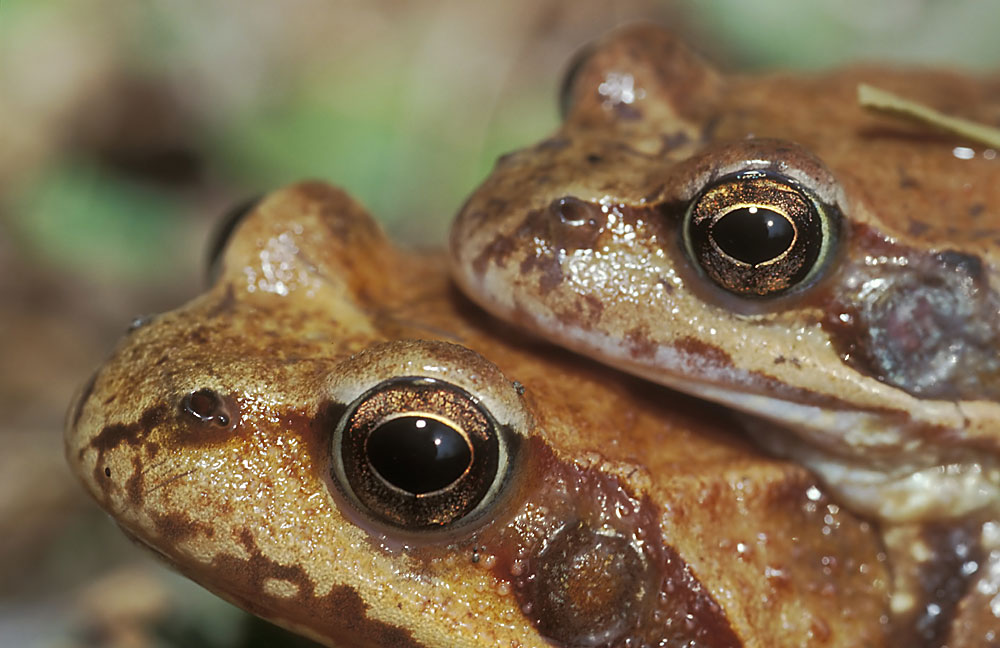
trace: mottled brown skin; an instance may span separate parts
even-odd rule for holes
[[[765,457],[731,433],[728,417],[681,396],[516,336],[480,314],[452,290],[439,256],[400,253],[389,245],[371,219],[342,192],[316,183],[293,186],[264,199],[241,223],[227,246],[215,286],[189,303],[133,329],[81,393],[69,414],[65,452],[77,476],[125,532],[194,580],[252,612],[332,646],[516,646],[651,645],[662,639],[690,646],[885,646],[889,577],[874,529],[830,502],[803,468]],[[373,386],[399,375],[442,379],[470,393],[511,439],[511,473],[499,493],[474,521],[426,533],[392,528],[354,507],[331,473],[331,437],[348,403]]]
[[[453,273],[465,292],[488,310],[560,344],[636,374],[752,415],[751,432],[773,452],[792,457],[816,471],[846,506],[891,524],[1000,519],[1000,157],[986,146],[924,124],[865,110],[857,102],[857,84],[870,84],[951,115],[1000,127],[1000,77],[975,78],[945,71],[857,67],[817,76],[724,76],[693,54],[680,40],[659,28],[641,25],[615,31],[582,55],[565,85],[563,125],[550,139],[506,156],[463,206],[452,231]],[[718,178],[740,171],[780,173],[808,190],[834,219],[831,253],[804,283],[772,298],[736,297],[706,276],[684,241],[682,222],[689,205]],[[916,581],[925,581],[926,557],[905,556],[897,567],[897,612],[919,609]],[[1000,546],[988,525],[972,542],[985,557]],[[996,592],[1000,570],[979,569],[981,590]],[[1000,633],[1000,619],[986,613],[993,626],[972,625],[974,631]]]

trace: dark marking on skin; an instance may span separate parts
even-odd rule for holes
[[[722,115],[716,114],[709,117],[703,124],[700,131],[700,140],[703,144],[709,142],[715,139],[715,134],[722,122]]]
[[[710,364],[720,368],[733,366],[732,357],[725,351],[719,347],[711,345],[695,337],[684,337],[675,342],[674,346],[677,350],[689,355],[698,357]]]
[[[921,584],[924,590],[926,605],[921,619],[917,621],[917,630],[932,645],[945,638],[947,633],[953,626],[956,609],[978,572],[971,574],[963,571],[963,567],[971,561],[984,567],[987,563],[980,541],[981,527],[978,523],[956,525],[950,524],[931,524],[925,532],[925,539],[935,556],[930,562],[930,567],[921,574]],[[943,612],[936,614],[930,612],[932,603]]]
[[[673,295],[675,291],[675,287],[673,283],[662,278],[657,279],[657,283],[663,290],[665,294],[669,295]]]
[[[561,284],[563,280],[562,269],[559,260],[552,254],[538,254],[524,258],[520,266],[520,270],[523,275],[536,274],[538,278],[538,286],[541,293],[546,295]]]
[[[249,559],[226,555],[216,557],[209,568],[192,568],[191,575],[197,580],[205,580],[204,571],[213,571],[217,574],[208,580],[212,582],[225,582],[230,584],[226,591],[227,597],[251,613],[268,619],[282,618],[310,627],[313,631],[337,641],[337,645],[346,648],[366,648],[372,646],[391,646],[395,648],[426,648],[408,631],[367,617],[369,607],[354,589],[348,586],[334,586],[328,595],[317,596],[313,582],[301,566],[281,564],[263,555],[249,529],[244,529],[237,538],[249,555]],[[272,595],[265,588],[265,582],[270,579],[286,581],[296,586],[296,594],[288,598]],[[178,561],[179,569],[186,570],[185,566]]]
[[[995,237],[997,233],[997,229],[987,228],[985,229],[971,229],[969,235],[969,239],[974,241],[980,239],[984,239],[988,238]]]
[[[491,213],[501,212],[506,210],[509,201],[505,198],[495,197],[496,196],[488,198],[486,205],[487,210]]]
[[[207,319],[213,319],[224,316],[229,316],[234,312],[236,305],[235,291],[231,282],[226,284],[226,288],[221,298],[207,311],[205,315]]]
[[[205,326],[198,326],[191,331],[189,335],[189,341],[196,345],[204,345],[208,344],[210,337]]]
[[[617,477],[558,459],[546,443],[535,436],[524,441],[521,470],[532,477],[523,493],[540,515],[514,518],[508,525],[490,527],[476,541],[497,560],[491,570],[499,580],[510,581],[521,608],[544,636],[562,646],[693,645],[715,648],[742,646],[723,610],[672,547],[665,545],[660,530],[661,511],[647,496],[635,497]]]
[[[589,153],[585,158],[588,163],[593,164],[598,164],[603,162],[603,158],[600,154],[594,153]]]
[[[922,184],[916,179],[910,175],[908,173],[905,169],[901,168],[898,170],[899,174],[899,188],[904,190],[913,189],[918,189]]]
[[[740,371],[745,378],[741,379],[749,391],[792,402],[803,403],[834,410],[869,412],[883,416],[888,424],[902,425],[912,419],[908,411],[879,407],[860,407],[855,403],[827,394],[791,385],[771,375],[758,371]],[[731,356],[722,349],[708,344],[696,338],[686,337],[680,339],[673,345],[676,350],[684,354],[707,369],[739,371],[732,362]],[[928,425],[928,435],[938,428]],[[798,368],[801,364],[795,359],[789,361]]]
[[[967,211],[967,215],[971,218],[977,218],[981,216],[985,211],[985,205],[981,203],[977,203],[970,206]]]
[[[642,200],[648,203],[652,203],[656,202],[659,198],[664,189],[665,185],[661,183],[652,190],[645,195]]]
[[[166,546],[175,547],[197,535],[208,538],[213,537],[216,531],[214,526],[209,523],[196,521],[184,513],[175,512],[164,514],[153,514],[152,517],[156,531],[161,541],[156,542],[158,546]]]
[[[485,246],[472,262],[472,270],[478,276],[482,277],[486,272],[488,265],[492,264],[498,267],[504,267],[510,257],[517,249],[517,232],[509,236],[496,236],[489,244]]]
[[[624,339],[628,346],[630,354],[633,358],[650,358],[655,355],[657,348],[657,344],[650,338],[648,330],[644,327],[636,327],[626,332]]]
[[[140,418],[140,424],[147,433],[166,419],[167,409],[166,405],[156,405],[148,408],[144,411]]]
[[[96,449],[101,456],[107,451],[115,448],[123,443],[134,445],[143,437],[147,435],[154,426],[162,421],[167,409],[165,405],[156,405],[144,411],[138,423],[130,424],[111,424],[104,427],[90,442],[85,448],[80,451],[81,456],[88,449]]]
[[[907,231],[912,236],[921,236],[931,229],[930,225],[916,219],[911,219]]]
[[[672,133],[664,134],[661,136],[663,145],[663,153],[666,154],[671,152],[689,143],[691,140],[690,136],[684,131],[677,131]]]
[[[924,548],[920,557],[908,555],[894,566],[898,571],[913,581],[918,604],[895,621],[898,627],[894,645],[907,646],[979,646],[994,645],[988,641],[953,642],[948,640],[950,632],[954,631],[962,602],[976,597],[975,585],[979,576],[990,569],[986,554],[980,540],[983,520],[974,518],[950,523],[928,523],[916,529],[904,530],[912,544],[920,543]],[[988,626],[976,626],[982,630],[995,624],[995,618]],[[988,610],[990,606],[981,600],[982,605]]]
[[[499,155],[495,163],[495,168],[501,168],[508,165],[514,160],[518,159],[520,151],[511,151],[513,152],[506,153]]]
[[[100,432],[92,438],[89,444],[80,449],[79,454],[80,459],[89,448],[97,451],[98,455],[94,462],[94,482],[98,484],[102,483],[101,474],[109,476],[107,468],[104,464],[104,457],[107,452],[123,444],[137,446],[144,438],[148,436],[151,430],[162,422],[167,410],[166,405],[155,405],[145,410],[141,416],[138,423],[126,424],[112,424],[104,426]]]
[[[505,267],[510,259],[523,249],[524,243],[536,239],[551,243],[551,251],[539,252],[521,259],[520,273],[538,269],[543,276],[542,285],[543,290],[550,290],[562,281],[561,258],[556,256],[557,252],[597,247],[598,241],[605,231],[608,216],[599,205],[578,199],[572,196],[563,196],[552,201],[546,209],[529,211],[520,224],[509,235],[498,235],[484,247],[472,261],[471,268],[476,275],[483,276],[491,263],[499,268]],[[626,209],[620,215],[627,218],[634,218],[635,214]]]
[[[138,454],[134,454],[131,458],[132,468],[132,473],[125,483],[125,492],[128,500],[131,506],[138,510],[144,503],[144,480],[143,461]]]
[[[587,327],[594,327],[598,324],[604,309],[604,304],[599,298],[591,294],[586,294],[582,296],[582,306],[581,319]]]

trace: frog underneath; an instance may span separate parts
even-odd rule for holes
[[[390,246],[371,219],[343,193],[309,182],[273,194],[244,216],[224,250],[214,286],[187,305],[136,326],[84,389],[69,413],[66,455],[84,485],[127,533],[188,576],[250,611],[332,646],[622,646],[626,645],[755,646],[887,646],[887,567],[874,529],[829,501],[806,469],[764,456],[731,432],[727,414],[580,358],[517,337],[468,306],[450,286],[442,257],[400,253]]]
[[[579,58],[563,88],[564,123],[555,135],[530,148],[505,156],[463,207],[452,232],[453,272],[467,294],[487,309],[558,343],[633,373],[746,413],[752,433],[772,451],[794,458],[817,472],[849,508],[894,526],[916,523],[970,524],[982,552],[1000,550],[1000,301],[1000,162],[996,152],[948,132],[869,113],[857,105],[858,83],[870,84],[957,116],[988,125],[1000,125],[1000,77],[974,78],[950,72],[859,67],[807,78],[784,74],[759,77],[722,76],[673,36],[653,26],[632,26],[613,33]],[[997,577],[982,584],[984,609]]]

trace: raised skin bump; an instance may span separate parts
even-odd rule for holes
[[[86,487],[127,533],[195,580],[246,609],[331,646],[523,647],[652,644],[662,639],[713,647],[795,645],[822,637],[828,646],[886,645],[887,574],[873,528],[831,504],[806,470],[763,456],[730,432],[728,417],[696,409],[697,403],[578,358],[519,339],[471,308],[450,286],[440,258],[396,252],[365,213],[339,191],[316,183],[293,186],[263,200],[235,231],[221,260],[218,282],[207,293],[128,335],[99,372],[66,434],[67,459]],[[353,507],[331,477],[331,435],[352,401],[388,379],[416,375],[447,382],[470,394],[521,442],[509,480],[490,506],[467,524],[428,533],[395,529]],[[181,404],[196,392],[207,397],[193,408],[211,415],[220,402],[231,415],[232,430],[193,415]]]

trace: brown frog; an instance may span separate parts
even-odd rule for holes
[[[882,520],[900,557],[897,613],[917,610],[915,589],[958,590],[915,584],[926,578],[901,564],[951,561],[958,580],[979,574],[963,609],[982,610],[1000,632],[1000,523],[1000,158],[987,143],[1000,123],[1000,77],[975,78],[951,72],[857,67],[808,78],[786,74],[755,77],[723,76],[663,29],[634,25],[611,34],[579,59],[563,87],[564,124],[551,138],[505,157],[462,209],[452,233],[453,270],[464,291],[488,310],[559,343],[628,371],[748,414],[750,431],[769,449],[810,466],[851,510]],[[917,122],[871,113],[857,102],[861,83],[904,97]],[[919,537],[928,522],[960,533],[949,558],[935,553]],[[937,599],[926,606],[927,617],[941,616],[942,602]]]
[[[308,182],[277,192],[242,217],[219,260],[215,285],[179,310],[137,323],[83,390],[69,412],[65,452],[78,477],[127,534],[188,576],[246,609],[330,646],[851,646],[887,645],[887,569],[875,529],[831,502],[803,467],[764,456],[731,432],[727,414],[571,355],[526,341],[478,313],[451,288],[442,255],[399,253],[358,205],[330,186]]]

